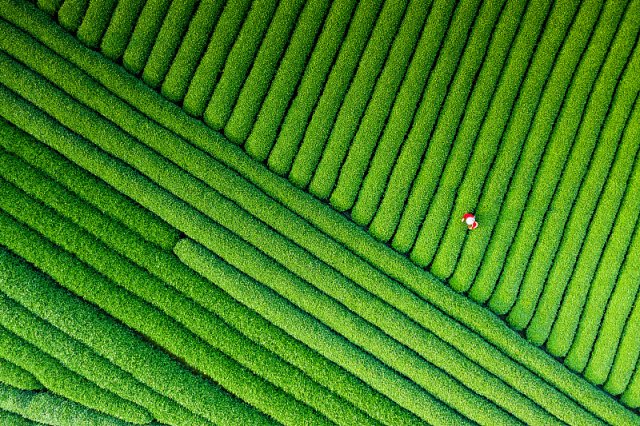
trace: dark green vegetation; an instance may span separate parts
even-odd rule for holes
[[[74,425],[164,424],[168,425],[309,424],[389,425],[638,424],[640,403],[639,340],[640,176],[640,1],[410,1],[124,0],[48,1],[0,0],[0,424]],[[475,211],[481,227],[469,233],[459,219],[467,211]]]

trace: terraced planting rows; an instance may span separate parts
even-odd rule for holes
[[[637,424],[640,393],[638,326],[640,175],[640,1],[449,1],[345,0],[271,1],[0,0],[0,417],[2,424],[102,425],[355,424],[505,424]],[[481,226],[469,232],[459,218],[473,210]]]

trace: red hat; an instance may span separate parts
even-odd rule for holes
[[[475,218],[475,216],[471,213],[465,213],[462,218],[462,221],[466,221],[466,219],[471,218]]]

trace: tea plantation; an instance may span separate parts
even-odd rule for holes
[[[0,425],[485,425],[639,425],[640,410],[640,0],[37,0],[0,0]],[[460,219],[473,212],[479,226],[471,231]]]

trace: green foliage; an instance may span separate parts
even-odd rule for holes
[[[501,252],[493,250],[493,241],[502,242],[499,231],[505,226],[515,226],[518,216],[510,216],[514,201],[508,198],[507,191],[518,192],[524,179],[530,179],[535,170],[531,165],[538,161],[553,123],[551,119],[559,110],[562,100],[558,93],[565,93],[575,65],[579,58],[581,34],[574,29],[574,35],[566,37],[580,3],[573,2],[562,7],[555,5],[549,13],[549,3],[543,9],[530,4],[523,19],[523,25],[527,25],[518,36],[512,49],[514,61],[518,56],[521,48],[530,48],[531,39],[540,39],[531,61],[529,73],[525,76],[501,145],[478,202],[476,211],[482,223],[482,231],[471,234],[466,238],[453,274],[449,281],[456,290],[469,290],[469,296],[482,304],[491,298],[500,270],[491,258]],[[543,33],[539,26],[547,15],[548,26]],[[519,155],[521,164],[528,165],[516,169]],[[508,216],[509,220],[498,222],[502,216]],[[559,49],[564,41],[567,49]],[[458,248],[462,243],[462,238],[458,237]],[[528,27],[529,21],[537,26]],[[499,208],[504,201],[506,208]],[[466,209],[474,206],[461,206]],[[483,262],[485,253],[488,259]],[[518,203],[523,198],[517,198]]]
[[[464,2],[458,4],[454,12],[449,29],[439,53],[439,59],[430,73],[428,82],[420,104],[410,130],[407,135],[392,172],[383,198],[369,229],[373,236],[382,241],[388,241],[391,237],[396,228],[414,176],[421,162],[426,145],[424,141],[429,139],[451,80],[459,63],[461,54],[467,43],[471,26],[475,20],[479,2],[473,0]]]
[[[170,0],[147,0],[139,15],[134,29],[123,56],[122,62],[124,67],[130,72],[137,75],[142,72],[149,55],[155,43],[156,38],[166,15],[169,7]]]
[[[141,77],[150,86],[155,88],[159,87],[168,71],[172,60],[177,50],[191,19],[197,0],[183,0],[172,2],[156,39]]]
[[[247,123],[255,122],[249,125],[246,135],[245,149],[249,155],[260,161],[266,160],[273,145],[280,125],[286,112],[288,105],[301,78],[314,45],[314,41],[320,30],[329,6],[328,1],[324,0],[317,0],[306,3],[301,13],[288,46],[272,81],[262,81],[266,85],[270,84],[261,106],[259,102],[248,105],[243,114],[251,118]],[[333,7],[339,7],[340,4],[349,2],[333,2]],[[330,24],[328,17],[326,26]],[[233,114],[230,120],[234,119]]]
[[[219,79],[205,109],[203,119],[208,125],[217,130],[223,128],[229,119],[244,82],[247,77],[262,40],[273,18],[277,3],[267,0],[257,0],[252,3],[247,16],[228,56]],[[296,1],[287,1],[283,9],[287,9],[286,4],[297,5]],[[286,23],[287,20],[281,22]],[[279,35],[276,31],[275,35]]]
[[[22,390],[42,390],[43,386],[30,372],[3,358],[0,358],[0,382]]]
[[[37,3],[38,7],[50,15],[54,15],[57,13],[61,6],[64,0],[38,0]]]
[[[81,24],[78,29],[77,35],[78,39],[90,47],[97,48],[100,44],[101,39],[109,23],[116,4],[116,0],[91,0]]]
[[[166,73],[161,89],[162,94],[167,98],[175,102],[181,101],[184,97],[191,79],[206,47],[210,36],[222,12],[225,2],[220,0],[203,0],[199,3],[193,18],[172,62],[167,64]]]
[[[573,264],[563,263],[563,259],[557,257],[560,240],[570,240],[579,245],[583,237],[608,173],[619,142],[620,134],[631,108],[635,93],[630,97],[619,84],[612,83],[618,81],[629,56],[633,43],[629,41],[629,29],[634,35],[638,28],[628,28],[623,21],[621,31],[611,47],[609,59],[605,63],[595,84],[584,113],[583,124],[579,130],[561,179],[556,190],[538,237],[538,242],[531,255],[530,264],[523,278],[519,296],[507,319],[514,328],[523,329],[530,321],[543,288],[553,260],[554,267],[567,271],[573,270]],[[622,111],[622,117],[617,116],[620,112],[616,107],[610,112],[614,91],[616,91],[616,98],[627,104]],[[586,362],[580,368],[573,356],[565,361],[575,371],[582,371]],[[563,338],[570,346],[576,328],[571,332],[565,332]],[[570,212],[580,223],[576,232],[572,221],[567,225]],[[591,251],[598,252],[597,245],[589,245]],[[608,127],[602,128],[608,113]],[[579,191],[584,194],[576,201]],[[583,304],[576,303],[576,308],[581,308]],[[590,326],[599,326],[599,320]],[[564,228],[564,234],[557,231]],[[598,304],[606,304],[606,299]],[[594,176],[600,170],[600,176]],[[622,120],[622,125],[615,120]],[[591,351],[589,347],[585,356]],[[568,290],[568,298],[572,291]]]
[[[450,214],[450,207],[442,209],[438,203],[442,197],[433,197],[436,189],[456,188],[459,178],[453,183],[447,174],[450,163],[460,159],[460,163],[465,164],[469,156],[468,149],[476,143],[473,134],[477,134],[477,127],[471,132],[467,123],[462,127],[460,121],[465,110],[473,113],[471,121],[479,124],[486,111],[488,101],[495,86],[495,81],[504,61],[506,52],[505,45],[509,45],[513,36],[513,30],[499,31],[496,26],[495,32],[507,38],[487,47],[499,13],[502,9],[503,1],[482,4],[478,18],[478,24],[474,26],[450,89],[450,94],[445,101],[430,139],[426,153],[414,182],[392,243],[393,247],[402,252],[408,252],[413,245],[417,235],[412,257],[426,259],[432,258]],[[489,70],[488,93],[479,92],[484,105],[468,104],[472,84],[483,90],[485,74],[479,75],[483,60]],[[467,154],[457,153],[460,145],[466,146]],[[498,58],[494,57],[496,51],[486,52],[493,47],[499,49]],[[516,22],[518,20],[506,16],[507,21]],[[423,220],[422,231],[418,236],[418,230]],[[460,124],[462,133],[455,134]],[[454,138],[459,141],[451,148]],[[458,174],[462,174],[462,167],[458,168]],[[445,163],[448,167],[443,174]],[[430,213],[425,219],[427,209]],[[449,195],[449,200],[453,201],[453,197]]]
[[[222,71],[226,59],[241,28],[251,3],[249,0],[235,0],[227,2],[217,23],[216,28],[209,42],[207,49],[202,57],[185,93],[186,85],[186,76],[179,80],[180,84],[177,88],[176,95],[184,96],[183,108],[190,114],[197,117],[202,117]]]
[[[367,0],[358,3],[355,13],[351,20],[348,31],[342,40],[336,39],[330,46],[331,57],[335,48],[340,48],[329,73],[330,63],[325,63],[317,74],[309,74],[309,84],[314,85],[310,97],[302,100],[298,107],[287,114],[279,138],[294,138],[291,145],[300,146],[290,169],[289,180],[299,187],[307,187],[317,165],[343,99],[365,50],[369,38],[374,30],[374,25],[378,19],[382,1],[378,0]],[[295,134],[288,134],[287,126],[296,126]],[[299,89],[299,96],[306,94]],[[389,15],[388,6],[384,15]],[[342,19],[349,19],[345,15]]]
[[[117,419],[87,408],[79,404],[61,397],[50,392],[33,392],[21,390],[0,383],[0,409],[20,415],[24,421],[15,423],[7,422],[0,417],[3,425],[24,424],[44,424],[60,426],[124,426],[132,423],[126,423]]]
[[[348,86],[346,93],[338,95],[341,99],[332,101],[335,105],[335,111],[331,111],[331,125],[326,120],[330,132],[326,138],[326,144],[309,185],[309,191],[320,199],[327,199],[332,191],[347,150],[351,143],[364,114],[382,70],[390,54],[391,45],[395,41],[403,42],[398,33],[403,29],[405,23],[414,29],[419,27],[406,18],[407,2],[390,0],[385,2],[377,21],[358,64],[357,70]],[[431,4],[423,2],[420,7],[427,9]],[[404,71],[400,68],[393,70],[401,75]],[[325,146],[325,141],[321,140],[320,144]],[[323,103],[322,97],[319,106]]]
[[[64,2],[58,11],[58,20],[61,26],[71,32],[75,33],[81,24],[84,15],[88,6],[89,0],[65,0]]]
[[[407,68],[414,53],[420,36],[432,4],[427,5],[417,2],[411,2],[408,7],[384,66],[368,103],[356,131],[356,123],[352,124],[354,128],[350,130],[353,140],[350,145],[344,145],[344,153],[341,157],[347,156],[342,167],[334,171],[337,182],[331,196],[330,202],[337,210],[342,211],[350,209],[353,205],[364,174],[378,138],[382,132],[401,83],[407,72]],[[329,140],[329,147],[331,144],[332,134]]]
[[[290,100],[291,104],[288,109],[286,104],[282,104],[280,113],[281,129],[274,125],[269,136],[269,144],[274,144],[268,159],[269,167],[281,176],[289,173],[300,144],[304,135],[305,127],[302,123],[307,123],[321,94],[332,64],[341,46],[341,40],[347,30],[356,2],[352,0],[346,0],[332,3],[322,29],[298,86],[296,95]],[[365,8],[356,15],[356,22],[360,22],[362,13],[367,13]],[[258,116],[258,124],[262,117]]]
[[[291,34],[300,14],[304,2],[300,0],[290,0],[279,4],[266,33],[260,43],[260,48],[251,66],[251,70],[242,84],[234,106],[231,100],[224,102],[230,106],[230,114],[224,127],[224,131],[228,139],[242,146],[250,132],[259,108],[268,91],[280,62],[284,51],[291,38]],[[219,83],[224,85],[224,75]]]
[[[132,402],[127,401],[104,389],[66,368],[63,364],[39,350],[34,346],[16,336],[5,328],[0,326],[0,355],[4,358],[33,374],[40,383],[47,389],[66,398],[90,408],[135,424],[148,424],[152,419],[151,415],[145,410]],[[4,212],[0,212],[2,221],[5,217]]]
[[[136,20],[145,3],[145,0],[128,0],[126,1],[118,1],[110,22],[101,41],[100,48],[102,54],[114,61],[119,60],[124,54],[135,26]]]
[[[363,226],[369,225],[378,207],[379,202],[382,197],[395,160],[412,123],[424,89],[445,35],[447,26],[451,19],[454,3],[446,0],[435,0],[425,23],[422,35],[396,98],[385,127],[366,174],[351,214],[352,219],[357,223]]]

